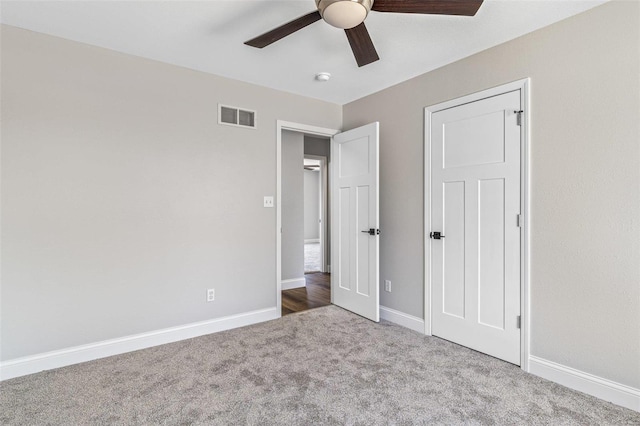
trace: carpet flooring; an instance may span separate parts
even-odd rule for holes
[[[0,425],[164,424],[251,425],[367,425],[458,424],[479,425],[508,424],[560,425],[640,425],[640,413],[625,409],[528,374],[515,366],[437,338],[427,337],[388,322],[376,324],[334,306],[329,306],[286,316],[281,319],[9,380],[0,383]]]

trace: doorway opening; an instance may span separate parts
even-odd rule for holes
[[[326,228],[327,206],[327,157],[304,153],[303,165],[304,185],[303,191],[304,207],[304,274],[326,272],[326,257],[325,247],[327,238]],[[305,137],[304,142],[308,147],[304,151],[311,150],[312,139]],[[324,144],[318,141],[314,143]]]
[[[304,154],[305,138],[320,139],[331,169],[329,195],[331,214],[326,227],[325,259],[333,259],[326,269],[336,277],[331,284],[331,303],[376,322],[379,320],[379,123],[375,122],[342,132],[334,130],[277,121],[277,172],[276,219],[276,271],[277,309],[282,316],[282,290],[307,286],[304,274],[304,233],[302,191],[304,177],[301,165]],[[307,151],[311,156],[320,154]]]
[[[340,131],[299,124],[277,121],[277,192],[276,203],[277,257],[276,261],[277,303],[278,312],[284,315],[331,304],[331,284],[329,258],[330,248],[328,202],[330,147],[331,137]]]

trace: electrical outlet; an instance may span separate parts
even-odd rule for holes
[[[207,302],[210,302],[215,300],[215,293],[214,289],[208,289],[207,292]]]
[[[386,292],[391,292],[391,281],[389,280],[385,280],[384,283],[384,288]]]
[[[264,207],[269,208],[275,207],[274,206],[274,197],[272,196],[264,196]]]

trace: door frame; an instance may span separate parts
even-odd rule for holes
[[[327,167],[328,163],[328,157],[309,154],[303,154],[304,159],[320,160],[319,177],[319,201],[320,205],[319,218],[320,222],[319,227],[320,261],[320,272],[324,273],[327,272],[327,255],[325,246],[327,241],[327,199],[328,181],[327,177],[328,171]]]
[[[284,130],[287,130],[310,135],[332,138],[336,134],[340,133],[340,130],[320,127],[306,124],[277,120],[276,123],[276,223],[275,227],[276,237],[276,310],[277,319],[281,317],[282,308],[282,282],[281,265],[282,233],[281,235],[282,223],[281,199],[282,193],[282,134]]]
[[[432,115],[436,112],[516,90],[521,90],[521,105],[523,105],[523,118],[521,128],[521,196],[520,207],[522,224],[521,231],[521,257],[520,261],[521,287],[521,369],[529,373],[530,333],[530,294],[529,290],[530,274],[529,266],[530,262],[530,129],[529,121],[530,101],[530,77],[440,103],[424,108],[425,125],[424,142],[424,215],[424,313],[425,335],[432,335],[431,324],[431,293],[432,289],[431,280],[431,241],[428,236],[431,226],[431,125]]]

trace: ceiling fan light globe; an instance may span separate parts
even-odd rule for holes
[[[367,16],[372,4],[372,0],[317,0],[317,5],[323,19],[329,24],[337,28],[346,29],[354,28],[363,22]]]

